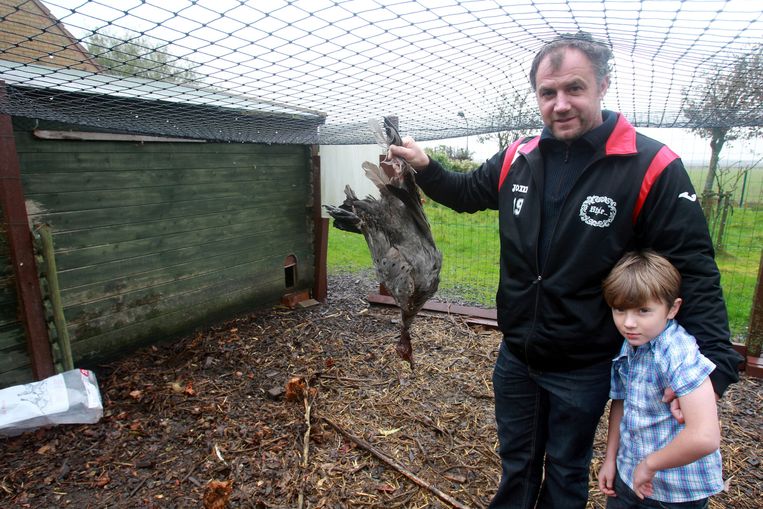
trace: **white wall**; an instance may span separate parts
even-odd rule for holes
[[[359,198],[364,198],[369,195],[378,196],[378,190],[365,175],[361,165],[365,160],[378,165],[380,156],[384,153],[379,145],[321,145],[319,149],[321,164],[321,204],[339,205],[345,200],[344,187],[349,184]],[[323,217],[329,217],[325,210],[321,210]]]

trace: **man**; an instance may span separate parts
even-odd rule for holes
[[[683,276],[682,293],[687,303],[678,319],[697,339],[702,353],[717,365],[710,379],[718,396],[739,377],[735,369],[741,359],[730,345],[727,317],[707,225],[688,176],[678,156],[658,142],[637,133],[622,115],[600,109],[610,83],[610,49],[584,33],[562,36],[542,47],[532,63],[530,79],[545,127],[539,137],[517,141],[469,174],[448,173],[411,139],[390,148],[391,155],[406,159],[418,171],[417,182],[428,196],[460,212],[499,209],[500,278],[497,296],[498,323],[504,335],[493,375],[496,420],[503,474],[491,508],[585,508],[588,495],[588,474],[595,430],[608,398],[611,362],[622,342],[601,292],[601,282],[625,251],[650,248],[666,256]]]

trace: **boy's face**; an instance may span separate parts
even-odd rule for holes
[[[627,309],[612,309],[613,318],[617,328],[631,346],[636,347],[647,343],[659,335],[666,327],[668,320],[674,318],[680,307],[681,299],[676,299],[672,306],[668,306],[664,301],[651,298],[640,307]]]

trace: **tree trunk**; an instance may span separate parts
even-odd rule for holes
[[[712,216],[713,189],[718,166],[720,153],[726,140],[726,135],[729,128],[712,128],[712,135],[710,143],[711,149],[711,156],[705,181],[701,199],[702,208],[709,223]]]
[[[511,131],[498,132],[499,151],[504,149],[510,145],[513,141],[512,136],[515,134]]]
[[[719,206],[721,209],[719,214],[720,218],[716,234],[715,248],[718,253],[724,252],[725,247],[723,238],[725,233],[725,228],[731,207],[731,199],[732,191],[728,192],[724,192],[719,198]]]

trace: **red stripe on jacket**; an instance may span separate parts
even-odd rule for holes
[[[501,170],[499,179],[498,190],[500,191],[504,181],[508,174],[513,163],[516,158],[516,153],[518,149],[521,154],[526,154],[536,148],[541,137],[537,136],[526,143],[523,143],[523,138],[518,139],[510,145],[506,151]]]
[[[665,145],[658,152],[652,160],[643,178],[637,201],[633,211],[632,222],[635,224],[646,199],[654,183],[668,165],[680,157]]]

